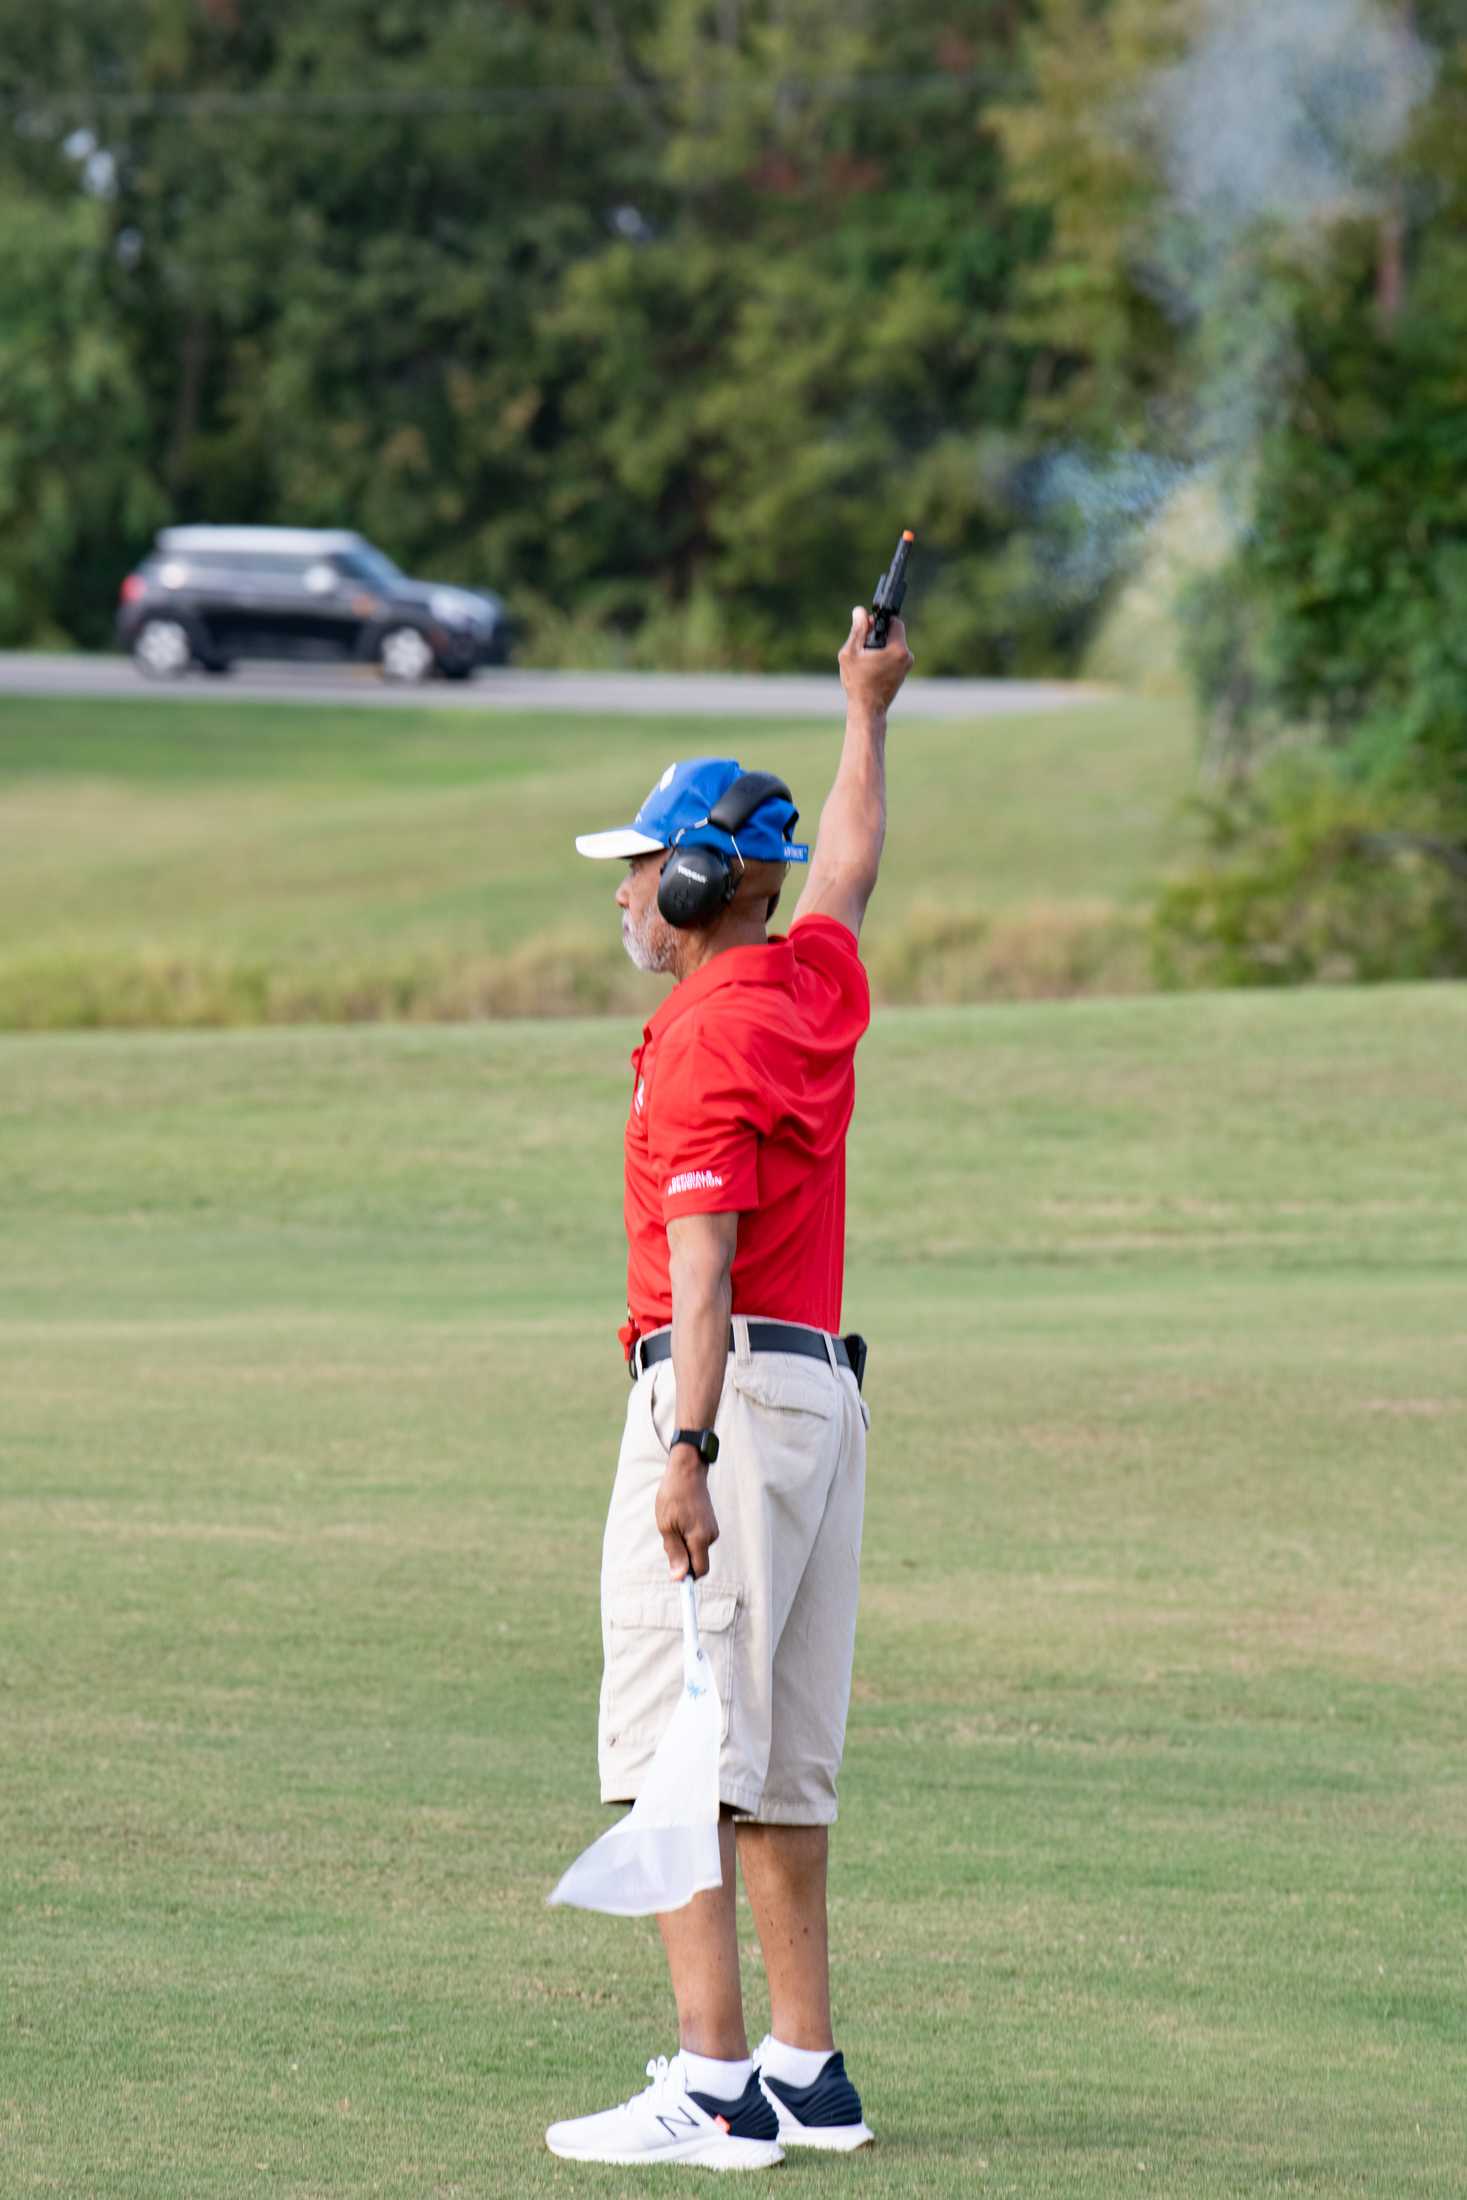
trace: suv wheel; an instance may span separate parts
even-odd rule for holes
[[[383,635],[380,646],[380,661],[383,677],[388,680],[408,684],[416,684],[426,681],[435,669],[435,654],[427,638],[414,626],[402,626],[390,629]]]
[[[192,659],[192,644],[187,629],[177,619],[149,618],[139,629],[132,646],[133,661],[146,676],[157,679],[178,678],[187,672]]]

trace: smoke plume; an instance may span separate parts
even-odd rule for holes
[[[1435,61],[1400,16],[1385,13],[1375,0],[1205,0],[1197,34],[1181,63],[1157,76],[1150,98],[1159,126],[1171,216],[1186,222],[1206,250],[1227,251],[1239,234],[1264,221],[1297,232],[1378,206],[1385,170],[1434,80]]]
[[[1141,243],[1139,276],[1187,338],[1195,372],[1187,396],[1157,428],[1166,455],[1065,451],[1045,463],[1028,485],[1049,587],[1064,600],[1086,600],[1135,561],[1178,492],[1206,480],[1222,499],[1233,532],[1246,524],[1248,458],[1292,371],[1292,306],[1269,266],[1283,252],[1306,266],[1318,262],[1337,223],[1383,213],[1390,203],[1394,168],[1415,114],[1434,83],[1436,59],[1404,21],[1375,0],[1198,0],[1195,32],[1179,61],[1157,73],[1111,122],[1121,140],[1143,153],[1161,183],[1151,230]]]

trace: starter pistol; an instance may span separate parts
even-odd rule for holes
[[[914,532],[909,529],[903,531],[889,567],[878,580],[871,602],[871,621],[864,647],[879,650],[886,645],[890,620],[900,612],[905,592],[909,556],[914,542]]]

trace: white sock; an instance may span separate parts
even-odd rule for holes
[[[747,2056],[738,2060],[723,2060],[701,2056],[680,2048],[679,2053],[688,2090],[706,2094],[723,2102],[736,2102],[745,2090],[753,2071],[752,2059]]]
[[[830,2049],[810,2050],[789,2046],[771,2035],[761,2066],[763,2073],[789,2085],[803,2087],[813,2084],[834,2050]]]

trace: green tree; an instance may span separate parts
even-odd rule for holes
[[[903,19],[899,72],[888,60],[889,26],[875,7],[744,5],[710,11],[671,0],[636,58],[656,90],[661,159],[640,206],[640,234],[574,268],[546,328],[557,346],[558,482],[571,485],[577,520],[551,547],[556,592],[601,605],[637,657],[803,665],[824,663],[846,598],[867,592],[904,521],[918,525],[921,662],[932,671],[1007,669],[1053,661],[1062,622],[1028,593],[1015,553],[1022,521],[1007,491],[1016,464],[1031,358],[1007,325],[1015,272],[1040,235],[1037,219],[1006,206],[1000,152],[984,121],[995,83],[1009,89],[1018,59],[1019,11],[916,6]]]
[[[563,0],[532,10],[455,1],[426,15],[392,0],[326,0],[310,10],[224,0],[105,0],[51,21],[0,0],[10,40],[0,81],[36,125],[30,144],[57,206],[78,194],[56,145],[79,126],[91,131],[112,172],[96,218],[111,233],[95,298],[143,393],[147,473],[168,515],[355,522],[419,567],[510,583],[545,646],[599,646],[647,661],[824,663],[844,603],[867,589],[903,522],[919,524],[924,666],[1001,670],[1048,664],[1068,641],[1067,621],[1029,587],[1021,516],[1009,494],[1035,374],[1032,346],[1011,324],[1013,280],[1042,233],[1042,217],[1007,205],[1002,158],[985,116],[1018,67],[1023,7],[915,0],[897,41],[872,0],[728,0],[712,11],[686,0]],[[154,513],[133,505],[112,541],[118,569],[140,548]],[[95,640],[104,616],[69,599],[63,623]]]
[[[1250,530],[1226,565],[1194,591],[1199,683],[1236,744],[1245,749],[1274,727],[1312,727],[1348,769],[1376,780],[1432,786],[1448,801],[1467,804],[1467,426],[1462,363],[1467,354],[1467,156],[1458,124],[1467,99],[1466,42],[1446,63],[1406,172],[1422,216],[1408,229],[1399,266],[1389,217],[1351,223],[1299,288],[1294,373],[1256,448]]]
[[[1011,195],[1041,226],[1043,244],[1020,274],[1014,312],[1014,329],[1033,346],[1026,421],[1037,437],[1068,437],[1099,450],[1141,442],[1154,446],[1186,383],[1186,318],[1162,278],[1165,193],[1151,90],[1163,70],[1176,63],[1197,23],[1198,0],[1039,0],[1025,43],[1028,71],[1024,97],[1000,104],[991,120],[1008,161]]]
[[[536,322],[572,264],[608,241],[607,220],[640,156],[617,125],[625,104],[592,4],[484,8],[462,0],[426,13],[386,0],[327,0],[306,11],[275,0],[152,0],[139,11],[100,4],[48,24],[6,0],[17,34],[0,69],[31,194],[48,195],[57,219],[36,235],[36,264],[62,243],[80,188],[61,147],[85,128],[108,172],[88,217],[101,233],[90,306],[142,392],[146,462],[154,494],[121,512],[111,538],[112,586],[159,516],[358,524],[425,569],[489,578],[535,556],[544,469]],[[72,592],[56,613],[78,638],[99,639],[106,621]],[[108,465],[94,438],[77,440],[77,477]]]
[[[95,630],[116,603],[116,544],[142,536],[162,514],[163,503],[149,469],[146,403],[126,335],[104,302],[111,226],[104,207],[72,186],[52,199],[13,186],[0,197],[0,540],[0,644],[55,642],[71,631]]]
[[[1052,346],[1052,369],[1028,423],[1100,453],[1132,446],[1210,469],[1231,503],[1232,549],[1183,599],[1184,642],[1208,723],[1208,758],[1223,771],[1201,860],[1162,899],[1157,937],[1162,974],[1231,984],[1323,975],[1433,975],[1467,966],[1467,464],[1460,368],[1467,336],[1467,89],[1460,24],[1451,5],[1351,10],[1368,69],[1329,35],[1323,10],[1136,1],[1041,0],[1031,47],[1034,94],[1000,118],[1017,190],[1048,211],[1048,243],[1022,280],[1022,328]],[[1237,140],[1256,172],[1227,173],[1227,104],[1200,138],[1221,205],[1184,186],[1186,100],[1225,92],[1220,65],[1275,38],[1297,43],[1275,72],[1259,71],[1252,140]],[[1430,75],[1401,32],[1428,38],[1442,65],[1408,135],[1399,124]]]

